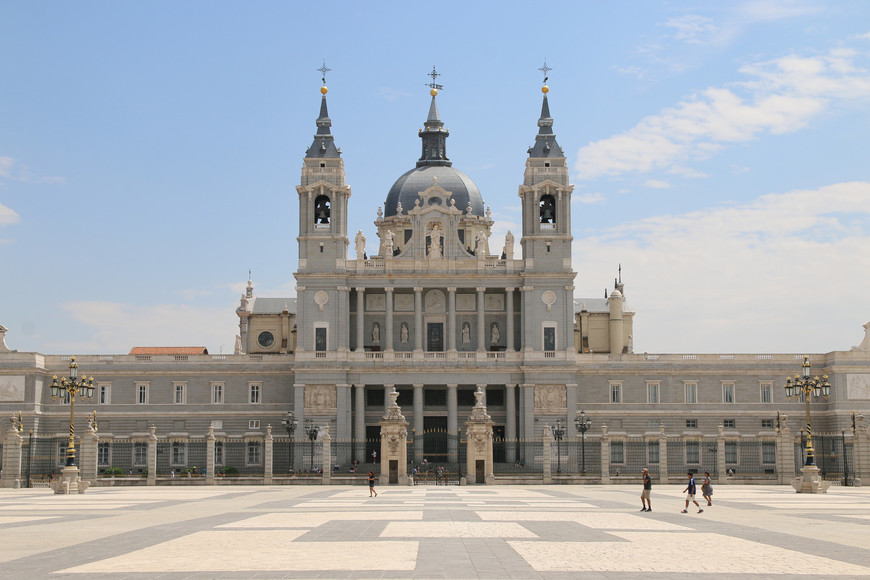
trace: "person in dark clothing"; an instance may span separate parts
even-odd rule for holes
[[[703,510],[695,499],[696,485],[693,474],[690,472],[688,472],[688,486],[682,491],[687,493],[685,504],[685,509],[683,509],[681,513],[687,513],[690,500],[694,505],[699,508],[697,513],[703,513]]]
[[[647,468],[643,468],[642,473],[643,488],[641,496],[642,504],[642,509],[639,511],[646,512],[651,512],[651,502],[650,498],[652,482]]]

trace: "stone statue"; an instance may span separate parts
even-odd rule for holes
[[[386,256],[392,256],[394,251],[394,240],[395,234],[391,230],[387,230],[385,234],[384,251]]]
[[[464,322],[462,326],[461,335],[461,339],[462,343],[466,343],[466,344],[471,342],[470,331],[470,326],[468,322]]]
[[[512,233],[508,231],[505,237],[505,246],[504,253],[507,259],[513,259],[514,253],[514,237]]]
[[[400,328],[400,341],[403,343],[407,343],[409,339],[409,328],[407,323],[403,322]]]
[[[357,256],[357,260],[361,260],[365,259],[366,243],[366,239],[362,231],[359,230],[355,238],[355,248]]]
[[[437,224],[432,229],[430,233],[430,240],[431,240],[429,252],[429,258],[438,258],[442,257],[442,243],[443,235]]]
[[[491,338],[490,342],[494,344],[498,343],[500,339],[500,330],[497,322],[493,322],[491,325]]]
[[[380,343],[380,326],[378,322],[374,322],[372,326],[371,334],[371,338],[373,343]]]
[[[485,232],[482,231],[477,234],[476,239],[476,255],[479,257],[485,257],[488,253],[488,240]]]

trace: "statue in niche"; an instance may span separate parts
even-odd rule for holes
[[[355,248],[357,256],[357,260],[361,260],[365,259],[366,242],[366,238],[361,230],[359,230],[355,238]]]
[[[491,337],[490,343],[497,344],[500,339],[500,330],[497,322],[492,322],[490,329]]]
[[[380,325],[378,322],[374,322],[372,326],[371,334],[371,338],[373,343],[380,343]]]
[[[485,257],[488,253],[488,240],[485,232],[481,231],[476,236],[476,254],[480,257]]]
[[[438,258],[442,257],[442,243],[443,235],[437,224],[433,226],[433,227],[430,233],[430,241],[429,258]]]
[[[394,251],[394,240],[395,234],[391,230],[387,230],[385,234],[384,247],[384,251],[386,256],[392,256]]]
[[[470,331],[470,325],[467,321],[462,324],[461,335],[461,342],[466,344],[471,342]]]
[[[403,343],[407,343],[409,339],[409,328],[407,322],[402,322],[400,329],[400,341]]]

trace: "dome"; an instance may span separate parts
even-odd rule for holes
[[[436,185],[451,193],[456,208],[464,212],[470,202],[473,215],[484,217],[484,204],[478,188],[466,174],[450,166],[429,165],[413,168],[398,178],[391,188],[385,201],[384,214],[386,218],[397,214],[397,204],[401,202],[404,213],[414,208],[420,192],[424,191],[433,185],[433,177],[438,179]]]

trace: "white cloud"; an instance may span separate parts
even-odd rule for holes
[[[643,184],[647,187],[655,189],[666,189],[671,187],[671,184],[669,182],[662,180],[648,180]]]
[[[870,200],[870,181],[834,184],[815,190],[766,195],[743,205],[713,208],[682,214],[656,216],[619,226],[576,241],[578,295],[598,296],[612,278],[613,264],[622,263],[627,299],[636,312],[634,342],[637,352],[768,352],[772,343],[789,352],[846,350],[860,341],[861,325],[870,318],[866,289],[870,286]],[[855,335],[844,335],[842,328],[854,329]]]
[[[20,217],[15,211],[8,207],[0,204],[0,226],[4,226],[9,225],[16,223],[20,221]]]
[[[779,20],[814,14],[823,10],[824,6],[812,1],[800,0],[753,0],[737,6],[736,15],[742,22],[751,23]]]
[[[410,93],[387,87],[378,87],[378,93],[379,97],[387,101],[394,101],[400,98],[410,96]]]
[[[621,134],[592,143],[580,149],[575,166],[580,180],[631,172],[646,172],[661,168],[675,173],[686,172],[685,164],[712,156],[728,144],[755,140],[765,133],[778,134],[792,132],[806,126],[811,119],[837,102],[870,96],[870,73],[856,64],[859,54],[849,50],[837,49],[823,56],[809,57],[790,56],[745,66],[739,70],[752,78],[731,88],[712,87],[694,94],[677,105],[645,118],[633,128]]]
[[[34,174],[27,168],[13,158],[8,156],[0,156],[0,178],[12,181],[35,183],[62,184],[66,182],[65,178],[59,177],[50,177],[38,176]]]
[[[675,38],[689,43],[696,44],[704,40],[701,36],[707,37],[718,30],[710,18],[698,15],[686,15],[676,18],[672,18],[665,22],[665,26],[676,29]]]

